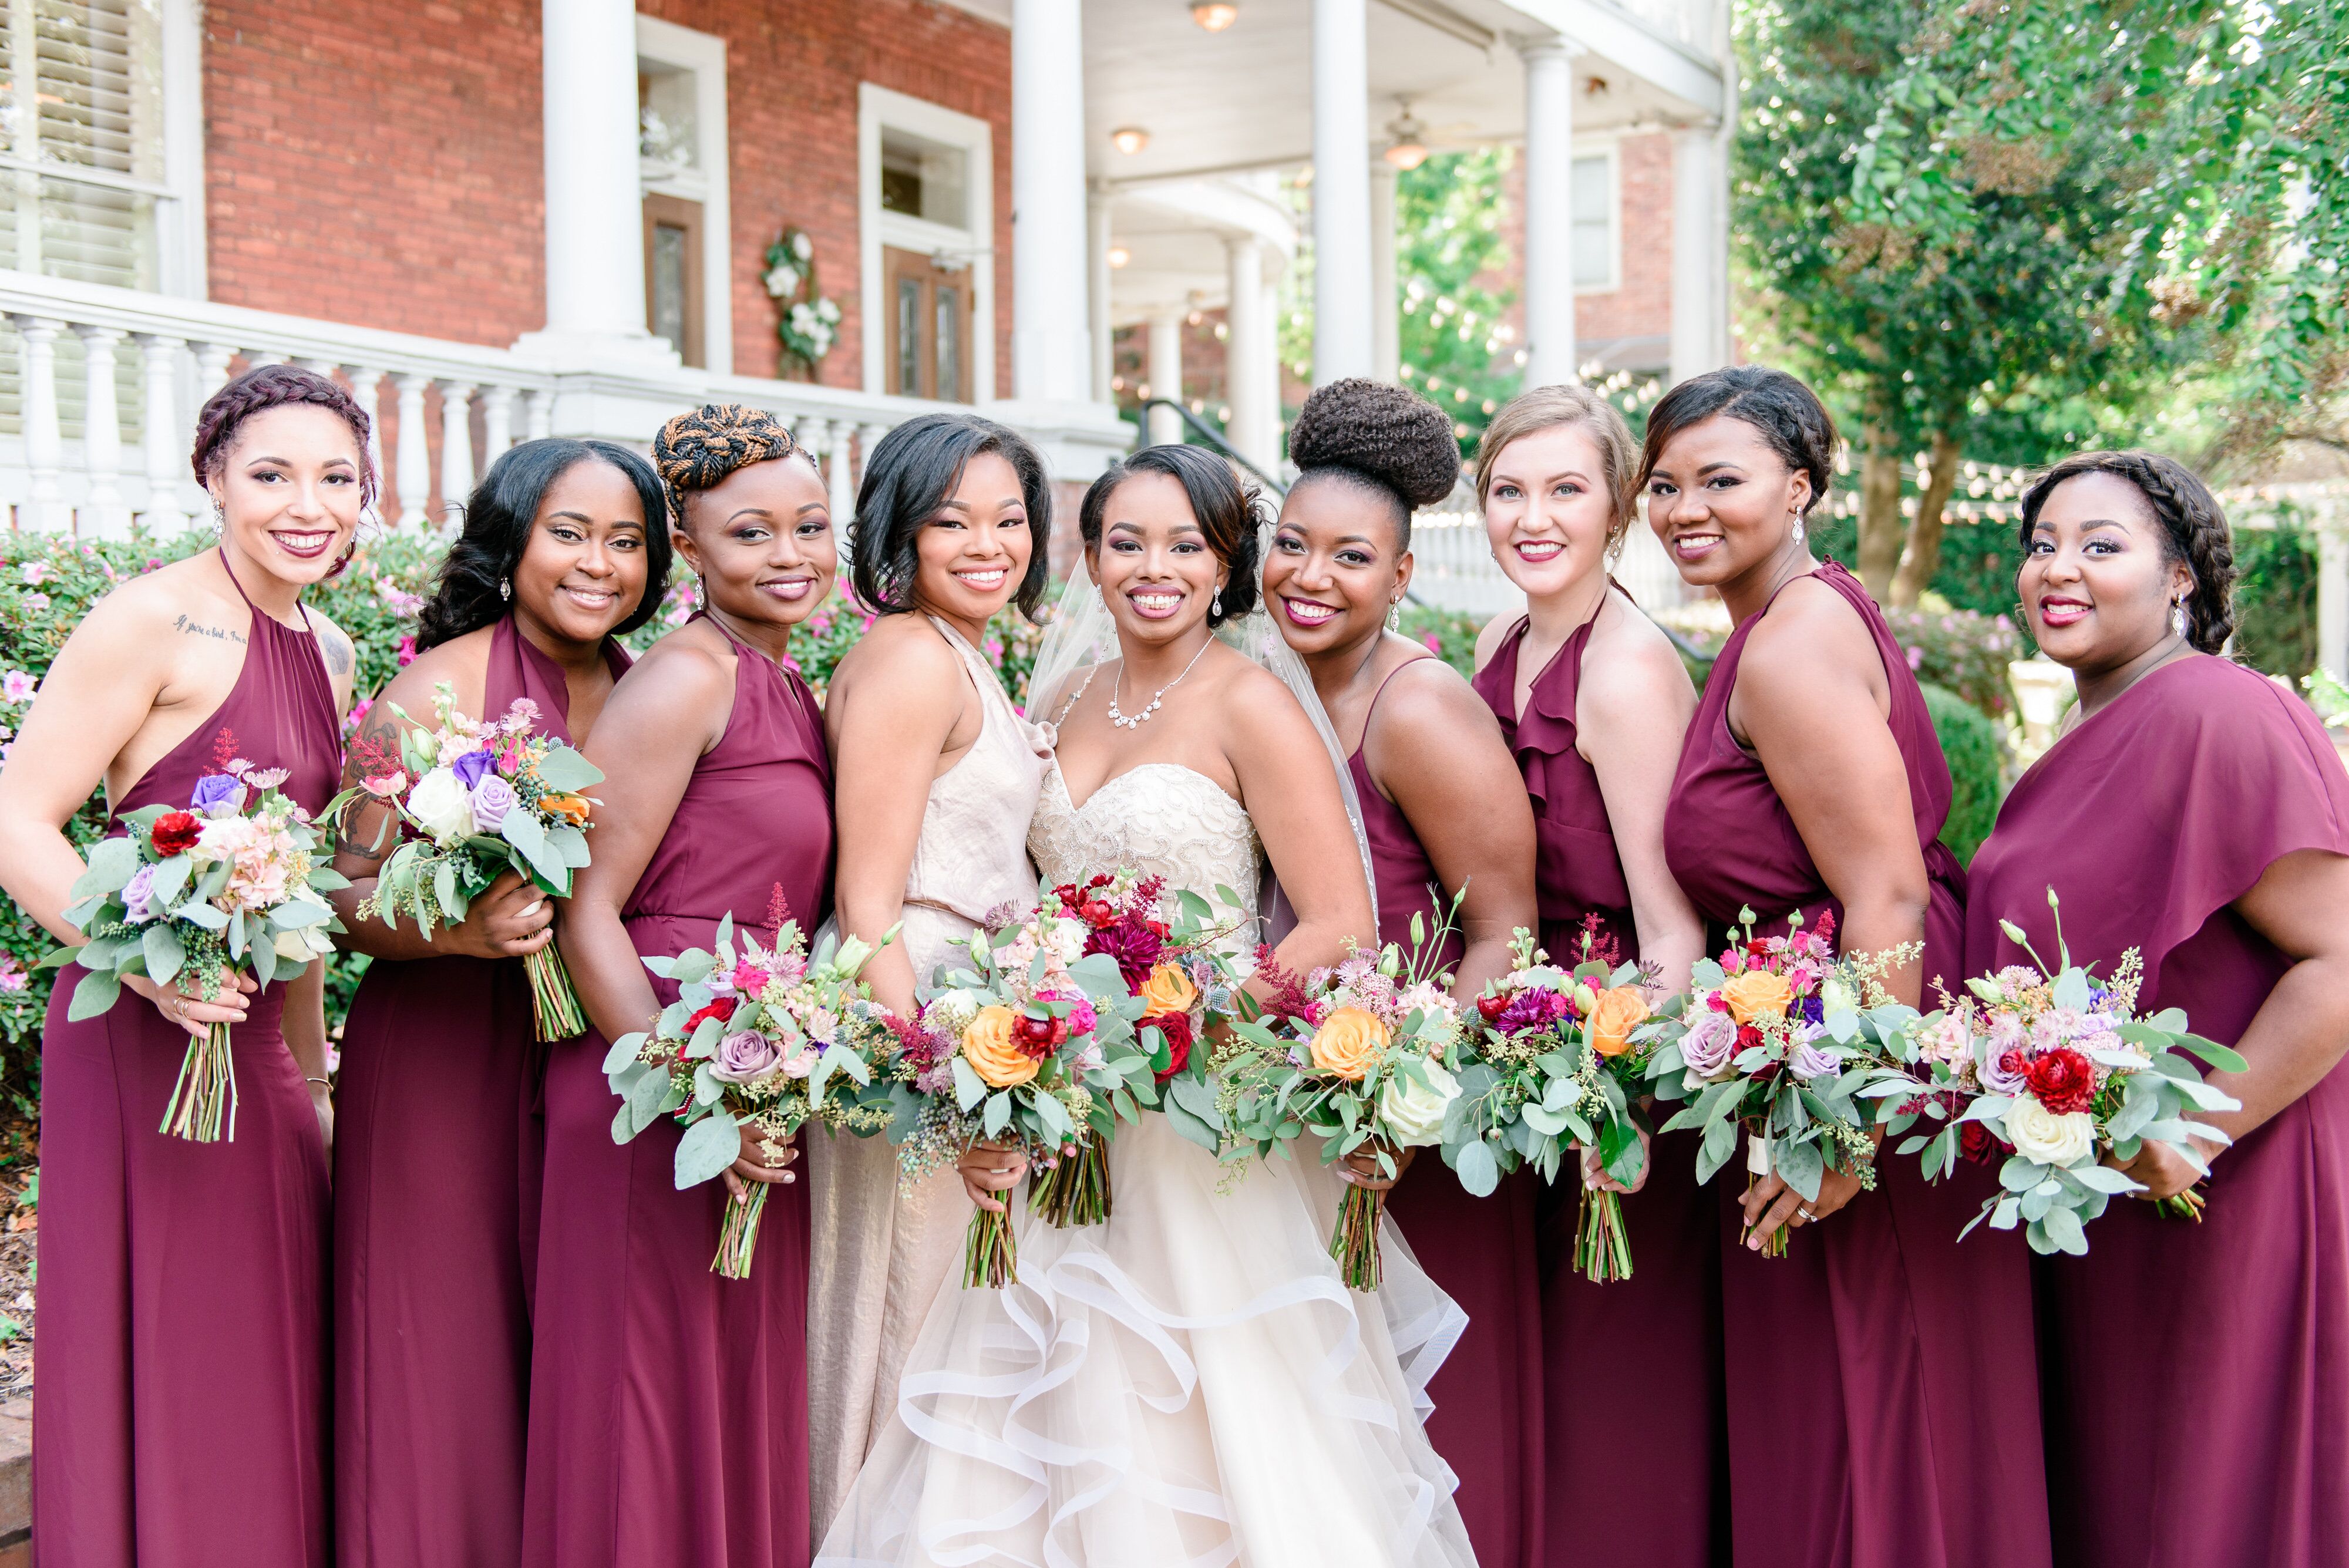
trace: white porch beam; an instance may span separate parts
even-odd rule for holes
[[[1573,57],[1581,50],[1559,38],[1521,45],[1525,70],[1526,132],[1524,303],[1526,359],[1524,385],[1528,388],[1564,383],[1577,379],[1574,269],[1572,254]]]
[[[1013,352],[1015,398],[1023,402],[1090,402],[1093,361],[1090,344],[1083,69],[1081,0],[1012,0],[1012,190],[1015,257]]]
[[[1158,311],[1149,320],[1147,374],[1150,396],[1182,401],[1183,329],[1187,313],[1178,308]],[[1147,411],[1147,439],[1150,444],[1173,444],[1183,441],[1183,422],[1172,409],[1152,408]]]
[[[1372,334],[1366,0],[1313,0],[1311,45],[1313,144],[1312,217],[1315,245],[1314,382],[1318,387],[1346,377],[1373,375],[1376,368]]]
[[[1114,372],[1111,310],[1112,280],[1109,254],[1112,244],[1112,197],[1107,189],[1096,187],[1088,193],[1089,335],[1092,364],[1091,392],[1094,401],[1106,403],[1112,400],[1111,381]]]
[[[1229,301],[1227,308],[1226,393],[1230,410],[1226,434],[1235,449],[1251,462],[1268,470],[1271,467],[1270,439],[1277,410],[1266,407],[1264,361],[1269,348],[1266,311],[1262,243],[1253,237],[1226,237],[1229,269]]]
[[[1392,384],[1400,379],[1400,299],[1398,274],[1397,202],[1399,171],[1382,158],[1371,162],[1371,241],[1373,372],[1375,379]]]
[[[1669,379],[1673,385],[1727,363],[1727,255],[1720,218],[1724,192],[1718,129],[1699,127],[1673,132]]]

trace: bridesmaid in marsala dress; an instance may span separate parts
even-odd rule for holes
[[[806,1564],[810,1552],[806,1326],[808,1213],[790,1169],[764,1166],[750,1138],[724,1182],[674,1188],[675,1127],[657,1126],[624,1147],[612,1142],[613,1098],[601,1066],[608,1039],[640,1028],[675,992],[639,961],[710,945],[721,917],[763,927],[774,889],[805,930],[823,918],[833,853],[829,768],[816,701],[786,659],[791,630],[828,597],[837,566],[832,519],[814,462],[769,414],[719,404],[669,421],[654,441],[654,460],[670,492],[675,545],[700,580],[702,611],[649,649],[615,688],[585,753],[606,774],[595,818],[594,859],[558,916],[558,940],[593,1028],[552,1050],[545,1091],[546,1155],[536,1297],[523,1562],[536,1568],[605,1568],[673,1563],[714,1568]],[[773,1182],[750,1279],[731,1281],[711,1272],[727,1191],[749,1180]]]
[[[354,885],[336,897],[348,931],[340,946],[373,956],[343,1033],[335,1191],[336,1536],[343,1568],[511,1563],[519,1555],[542,1138],[538,1103],[547,1047],[537,1039],[523,957],[551,940],[554,903],[512,872],[501,877],[459,923],[421,936],[413,921],[357,917],[396,840],[385,809],[369,803],[340,823],[336,866]],[[640,455],[609,442],[540,439],[502,453],[472,495],[418,628],[419,655],[378,698],[344,765],[347,784],[398,766],[398,706],[419,725],[433,725],[436,686],[451,684],[458,713],[494,721],[520,698],[536,704],[535,732],[581,745],[629,658],[612,639],[642,625],[658,606],[670,556],[660,480]]]
[[[1441,966],[1454,973],[1456,994],[1469,1002],[1510,965],[1511,930],[1533,925],[1533,819],[1496,727],[1468,685],[1441,659],[1387,626],[1411,578],[1410,514],[1451,493],[1461,466],[1450,417],[1412,391],[1363,379],[1343,379],[1313,392],[1290,431],[1289,454],[1302,472],[1286,498],[1264,566],[1264,588],[1276,625],[1304,660],[1348,759],[1373,861],[1380,939],[1409,950],[1414,914],[1432,930],[1454,892],[1464,892],[1457,930],[1444,943]],[[1455,1499],[1480,1564],[1504,1568],[1537,1562],[1542,1496],[1539,1306],[1534,1266],[1534,1174],[1520,1171],[1490,1198],[1472,1198],[1439,1158],[1410,1162],[1386,1210],[1435,1283],[1467,1311],[1469,1324],[1430,1385],[1429,1438],[1460,1479]],[[1367,1160],[1347,1176],[1365,1186],[1389,1185]]]
[[[1717,936],[1748,907],[1763,931],[1784,930],[1790,910],[1814,925],[1832,912],[1840,950],[1873,954],[1922,940],[1923,956],[1887,977],[1900,1001],[1923,1002],[1932,976],[1955,981],[1962,944],[1963,871],[1937,838],[1951,805],[1951,783],[1916,680],[1872,598],[1840,566],[1813,559],[1804,521],[1828,491],[1836,438],[1826,411],[1801,381],[1762,367],[1733,367],[1682,382],[1651,413],[1642,461],[1650,522],[1687,582],[1719,590],[1734,621],[1687,734],[1664,828],[1670,867]],[[2026,1252],[2013,1232],[1983,1232],[1955,1245],[1992,1178],[1978,1167],[1928,1187],[1912,1160],[1885,1159],[1871,1194],[1854,1177],[1829,1171],[1814,1203],[1768,1175],[1742,1197],[1735,1170],[1723,1173],[1723,1312],[1733,1551],[1739,1568],[2030,1568],[2049,1563]],[[1763,1238],[1782,1223],[1795,1227],[1786,1257],[1762,1257]]]
[[[1532,800],[1538,846],[1534,860],[1542,945],[1557,963],[1579,962],[1586,927],[1619,957],[1650,963],[1666,992],[1682,988],[1702,943],[1702,924],[1666,865],[1662,823],[1695,691],[1673,645],[1609,578],[1609,567],[1632,522],[1637,447],[1619,410],[1582,385],[1568,384],[1536,389],[1509,402],[1488,425],[1478,453],[1477,482],[1490,545],[1506,575],[1526,594],[1528,614],[1494,618],[1481,639],[1475,688],[1498,719]],[[1539,1248],[1545,1430],[1546,1565],[1612,1560],[1683,1568],[1726,1561],[1728,1540],[1717,1200],[1694,1181],[1694,1135],[1674,1134],[1653,1142],[1636,1200],[1626,1206],[1635,1266],[1630,1279],[1594,1284],[1573,1266],[1581,1194],[1571,1172],[1541,1192]],[[1619,1354],[1641,1343],[1676,1347],[1669,1355]],[[1614,1187],[1588,1158],[1584,1179]]]
[[[77,1023],[65,1019],[77,970],[59,975],[44,1038],[40,1380],[32,1490],[41,1561],[49,1567],[229,1561],[324,1568],[332,1550],[328,1494],[328,1106],[321,963],[294,981],[201,999],[191,976],[169,990],[135,976],[109,1012]],[[241,376],[200,411],[192,463],[222,519],[219,545],[123,584],[89,613],[51,667],[0,781],[0,885],[60,940],[81,940],[60,915],[83,866],[61,827],[101,782],[115,815],[158,804],[181,809],[225,750],[258,767],[286,769],[284,794],[314,813],[333,794],[354,656],[347,638],[301,603],[302,592],[347,563],[372,484],[366,416],[332,380],[282,364]],[[239,1100],[233,1138],[201,1145],[158,1131],[187,1043],[216,1022],[229,1022]]]
[[[2023,500],[2019,597],[2041,649],[2075,674],[2077,721],[2015,786],[1974,863],[1965,961],[1970,975],[2033,961],[1999,926],[2010,920],[2053,962],[2059,923],[2046,898],[2054,888],[2071,958],[2110,976],[2128,949],[2144,963],[2138,1009],[2184,1008],[2195,1033],[2238,1047],[2248,1070],[2211,1075],[2243,1108],[2198,1116],[2230,1137],[2231,1147],[2206,1144],[2208,1215],[2200,1225],[2163,1218],[2147,1202],[2116,1199],[2090,1229],[2088,1254],[2038,1262],[2049,1488],[2057,1560],[2071,1568],[2287,1568],[2349,1561],[2349,781],[2327,736],[2295,695],[2221,654],[2233,628],[2231,545],[2225,517],[2203,483],[2174,461],[2140,452],[2092,452],[2064,461],[2033,484]],[[2199,1172],[2163,1146],[2151,1144],[2127,1170],[2157,1199],[2193,1186]]]

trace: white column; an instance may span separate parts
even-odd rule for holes
[[[1147,377],[1151,397],[1182,400],[1183,330],[1187,314],[1180,308],[1164,310],[1151,317],[1149,324]],[[1147,440],[1150,444],[1175,444],[1183,440],[1184,423],[1172,409],[1152,408],[1147,413]]]
[[[12,317],[23,341],[23,435],[26,461],[31,475],[28,499],[20,525],[62,533],[72,526],[71,510],[64,502],[61,484],[62,441],[58,416],[55,356],[56,340],[66,324],[54,319],[25,316]]]
[[[2349,680],[2349,536],[2344,536],[2344,520],[2337,506],[2320,509],[2317,520],[2317,541],[2319,566],[2317,619],[2319,665],[2337,676]]]
[[[1397,383],[1400,371],[1400,300],[1397,264],[1398,238],[1396,229],[1398,170],[1381,158],[1371,162],[1371,249],[1373,376],[1381,382]]]
[[[379,392],[384,372],[379,369],[360,365],[347,365],[344,369],[354,400],[368,419],[367,458],[380,485],[384,471],[379,408]]]
[[[1015,271],[1013,355],[1015,397],[1023,401],[1089,401],[1093,373],[1090,345],[1083,79],[1080,0],[1013,0],[1011,109]]]
[[[136,337],[143,357],[142,446],[149,492],[143,510],[148,526],[168,535],[184,529],[189,516],[179,502],[178,483],[187,472],[185,447],[176,412],[178,356],[184,345],[181,338],[142,333]]]
[[[470,423],[471,384],[444,379],[437,383],[441,398],[442,446],[440,468],[440,496],[443,520],[454,526],[459,521],[459,513],[473,489],[474,475]]]
[[[1718,212],[1723,178],[1717,155],[1719,132],[1715,127],[1682,130],[1673,133],[1672,205],[1669,378],[1674,384],[1727,363],[1726,248],[1722,243]]]
[[[1376,370],[1372,339],[1366,0],[1312,0],[1313,176],[1311,196],[1315,254],[1314,380],[1317,387],[1345,377],[1371,375]]]
[[[552,435],[554,395],[550,389],[535,389],[525,394],[524,439],[533,440],[544,439]]]
[[[432,378],[417,373],[395,378],[398,395],[398,425],[396,456],[396,484],[401,509],[398,521],[402,526],[425,524],[428,520],[426,506],[430,488],[431,474],[424,412],[424,393]]]
[[[1257,356],[1259,378],[1261,406],[1265,411],[1265,437],[1268,472],[1275,472],[1270,465],[1278,459],[1281,447],[1280,414],[1283,375],[1279,349],[1280,296],[1278,278],[1268,275],[1263,292],[1264,306],[1260,318],[1260,349]]]
[[[1090,193],[1088,209],[1089,333],[1092,364],[1091,389],[1093,401],[1104,403],[1114,401],[1111,383],[1113,373],[1113,354],[1111,302],[1112,281],[1109,254],[1112,241],[1111,198],[1106,189],[1095,189]]]
[[[875,423],[866,423],[858,429],[858,449],[867,470],[873,455],[882,439],[888,433],[890,426]],[[861,485],[864,471],[860,470],[850,488],[852,506],[854,496]],[[840,527],[840,520],[835,518],[835,527]],[[854,532],[852,527],[850,537],[853,545]]]
[[[1263,275],[1263,242],[1252,235],[1227,237],[1229,295],[1227,311],[1226,391],[1231,411],[1226,436],[1241,455],[1268,471],[1272,465],[1267,443],[1276,412],[1265,407],[1262,358],[1268,340]]]
[[[484,433],[482,464],[484,473],[513,443],[512,428],[512,411],[515,391],[510,387],[492,386],[483,389],[480,395],[484,413]]]
[[[91,326],[75,327],[85,350],[84,455],[88,484],[78,531],[88,536],[117,537],[128,532],[130,514],[118,485],[121,452],[115,351],[126,335],[121,329]]]
[[[676,352],[647,333],[635,7],[630,0],[544,0],[542,7],[546,327],[523,341],[542,349],[586,350],[636,360],[678,364]]]
[[[1526,115],[1524,307],[1527,359],[1523,385],[1532,388],[1573,380],[1577,374],[1572,239],[1572,57],[1578,49],[1555,39],[1524,47]]]
[[[833,422],[829,438],[828,500],[836,539],[850,527],[854,519],[858,488],[853,460],[856,428],[851,421],[843,420]]]
[[[227,383],[229,365],[237,354],[237,345],[223,343],[204,343],[198,346],[196,352],[197,376],[195,392],[197,411]]]

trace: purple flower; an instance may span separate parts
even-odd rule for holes
[[[1512,1036],[1523,1032],[1546,1026],[1568,1016],[1571,1011],[1571,998],[1549,989],[1536,987],[1519,992],[1495,1020],[1494,1028],[1504,1036]]]
[[[128,921],[133,925],[144,923],[152,918],[149,909],[156,866],[150,863],[141,865],[122,889],[121,894]]]
[[[747,1031],[725,1035],[719,1044],[710,1060],[711,1075],[722,1082],[746,1084],[771,1075],[780,1064],[780,1054],[773,1042],[761,1033]]]
[[[1817,994],[1798,998],[1795,1002],[1793,1010],[1795,1015],[1799,1021],[1813,1025],[1824,1025],[1824,1002]]]
[[[1119,965],[1122,975],[1130,990],[1138,990],[1147,980],[1163,951],[1164,942],[1155,931],[1134,921],[1123,921],[1095,930],[1086,939],[1084,953],[1108,953]]]
[[[191,798],[191,808],[211,816],[234,811],[242,805],[245,788],[236,777],[224,774],[211,774],[200,777],[193,788]]]
[[[492,753],[485,748],[461,754],[451,765],[452,771],[460,782],[471,792],[492,768],[495,759]]]
[[[1993,1041],[1992,1050],[1984,1052],[1977,1066],[1977,1075],[1985,1090],[1995,1095],[2017,1096],[2028,1092],[2028,1060],[2020,1048],[1997,1049]]]
[[[485,834],[496,834],[508,814],[519,805],[518,796],[507,781],[492,773],[473,785],[471,795],[471,805],[477,829]],[[457,771],[461,774],[465,759],[460,759]],[[470,753],[475,757],[483,753]]]
[[[1695,1008],[1681,1046],[1685,1064],[1703,1078],[1713,1078],[1723,1072],[1735,1054],[1738,1031],[1734,1019],[1728,1013],[1705,1007]]]
[[[1838,1071],[1837,1060],[1816,1043],[1816,1037],[1806,1029],[1803,1038],[1788,1059],[1788,1069],[1795,1076],[1806,1081],[1825,1075],[1832,1075]]]

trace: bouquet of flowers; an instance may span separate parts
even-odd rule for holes
[[[1552,1183],[1577,1147],[1594,1149],[1606,1174],[1626,1187],[1639,1181],[1646,1159],[1637,1101],[1651,1093],[1647,1071],[1658,1045],[1639,1033],[1650,1015],[1647,979],[1637,965],[1614,962],[1613,944],[1588,928],[1581,938],[1583,961],[1569,973],[1551,964],[1530,933],[1520,928],[1513,936],[1514,968],[1485,988],[1460,1074],[1461,1092],[1445,1121],[1444,1156],[1467,1191],[1481,1197],[1494,1192],[1502,1174],[1529,1163]],[[1583,1183],[1576,1251],[1577,1271],[1598,1283],[1630,1278],[1633,1266],[1619,1193]]]
[[[2085,1223],[2102,1215],[2111,1198],[2145,1189],[2102,1158],[2130,1161],[2148,1140],[2167,1143],[2199,1167],[2204,1162],[2189,1140],[2228,1143],[2222,1131],[2187,1118],[2189,1112],[2236,1110],[2240,1102],[2204,1082],[2187,1053],[2225,1072],[2244,1070],[2238,1053],[2189,1033],[2185,1013],[2173,1008],[2142,1019],[2134,1014],[2142,970],[2135,949],[2125,954],[2109,981],[2074,963],[2060,937],[2056,965],[2047,967],[2016,925],[2001,922],[2009,938],[2030,951],[2038,971],[2016,965],[1967,982],[1970,995],[1919,1020],[1905,1033],[1899,1054],[1910,1076],[1876,1091],[1902,1102],[1885,1117],[1889,1137],[1908,1134],[1897,1152],[1920,1154],[1929,1179],[1949,1174],[1961,1154],[1983,1162],[2003,1155],[2001,1187],[1961,1236],[1986,1220],[1997,1230],[2023,1224],[2036,1252],[2085,1254]],[[2165,1214],[2199,1220],[2203,1200],[2190,1189],[2161,1203]],[[1921,1120],[1941,1124],[1935,1132],[1915,1131]]]
[[[1264,1158],[1309,1129],[1322,1137],[1325,1165],[1367,1147],[1385,1177],[1399,1174],[1398,1150],[1438,1145],[1462,1085],[1454,1073],[1464,1030],[1444,974],[1433,972],[1451,926],[1447,916],[1428,941],[1423,919],[1413,916],[1410,957],[1393,943],[1376,952],[1354,951],[1334,968],[1316,971],[1303,981],[1282,969],[1268,949],[1259,949],[1257,975],[1276,989],[1261,1017],[1233,1023],[1231,1043],[1217,1053],[1218,1108],[1232,1147]],[[1350,1288],[1375,1292],[1383,1276],[1377,1236],[1385,1194],[1349,1183],[1330,1247]]]
[[[121,818],[129,833],[95,843],[64,915],[86,934],[84,944],[53,950],[43,961],[47,968],[76,961],[87,971],[69,999],[68,1018],[81,1020],[99,1015],[116,1003],[123,976],[142,973],[159,986],[196,976],[204,1000],[215,999],[245,969],[262,984],[292,980],[332,950],[329,935],[341,929],[325,895],[349,884],[319,857],[319,831],[302,807],[278,792],[288,774],[236,757],[233,735],[223,728],[216,742],[213,772],[197,779],[188,809],[148,806]],[[233,1137],[237,1096],[227,1022],[190,1043],[160,1131],[202,1143]]]
[[[1124,1075],[1096,1100],[1075,1157],[1047,1163],[1030,1185],[1030,1210],[1061,1226],[1098,1223],[1112,1212],[1106,1146],[1116,1119],[1135,1120],[1143,1107],[1162,1108],[1174,1129],[1215,1153],[1221,1144],[1214,1116],[1214,1092],[1204,1073],[1206,1052],[1193,1052],[1211,1015],[1233,1012],[1234,973],[1216,945],[1237,928],[1237,919],[1218,924],[1206,899],[1186,889],[1169,895],[1164,877],[1121,869],[1050,889],[1041,905],[1046,915],[1076,920],[1086,929],[1081,952],[1112,957],[1140,1012],[1133,1026],[1136,1048],[1148,1057],[1149,1078]],[[1219,887],[1216,894],[1229,909],[1241,909],[1237,894]]]
[[[1747,1133],[1749,1189],[1775,1171],[1806,1200],[1816,1201],[1824,1172],[1831,1168],[1874,1185],[1872,1109],[1862,1102],[1871,1086],[1901,1075],[1882,1060],[1882,1045],[1917,1017],[1885,993],[1881,975],[1916,959],[1919,943],[1865,957],[1834,955],[1831,916],[1806,932],[1797,913],[1784,936],[1757,937],[1751,909],[1741,912],[1742,938],[1717,960],[1698,960],[1690,993],[1665,1003],[1654,1032],[1659,1045],[1648,1070],[1659,1099],[1692,1098],[1662,1130],[1702,1129],[1697,1179],[1708,1181],[1733,1153],[1739,1126]],[[1764,1257],[1784,1257],[1789,1235],[1782,1225],[1765,1241]]]
[[[982,1138],[1020,1148],[1038,1168],[1078,1157],[1085,1141],[1112,1126],[1121,1092],[1129,1103],[1152,1082],[1151,1056],[1141,1048],[1133,1027],[1144,1010],[1110,951],[1086,951],[1092,930],[1083,920],[1060,913],[1057,896],[1022,919],[975,931],[962,942],[968,966],[941,965],[931,985],[921,988],[919,1018],[899,1026],[888,1087],[902,1176],[908,1186],[952,1162]],[[965,1285],[1000,1288],[1016,1277],[1016,1245],[1008,1213],[981,1209],[974,1214],[967,1241]],[[1072,1212],[1079,1204],[1080,1182],[1066,1200]],[[1106,1211],[1106,1166],[1098,1196]]]
[[[804,935],[784,911],[779,888],[770,912],[771,946],[721,919],[711,950],[694,949],[672,958],[644,958],[647,970],[678,983],[679,997],[657,1016],[649,1029],[614,1040],[603,1066],[622,1103],[612,1127],[616,1141],[626,1144],[665,1115],[685,1127],[675,1157],[675,1185],[680,1190],[720,1176],[740,1158],[743,1128],[754,1132],[770,1164],[810,1119],[862,1137],[881,1131],[892,1118],[891,1107],[867,1093],[897,1040],[888,1015],[857,977],[874,950],[854,937],[837,944],[827,935],[811,958]],[[729,1199],[712,1270],[731,1280],[749,1277],[768,1184],[750,1181],[744,1195]]]
[[[428,940],[436,923],[462,921],[470,904],[509,867],[554,898],[569,897],[573,871],[590,863],[585,834],[594,801],[578,793],[601,782],[604,776],[574,748],[532,732],[540,713],[534,701],[517,698],[504,716],[487,725],[455,711],[453,685],[435,686],[435,728],[425,730],[392,703],[399,720],[398,756],[361,756],[361,785],[336,797],[330,812],[363,794],[391,805],[414,834],[393,851],[378,870],[376,891],[359,912],[394,923],[405,913]],[[586,1026],[557,948],[550,942],[525,957],[538,1039],[548,1042],[578,1035]]]

